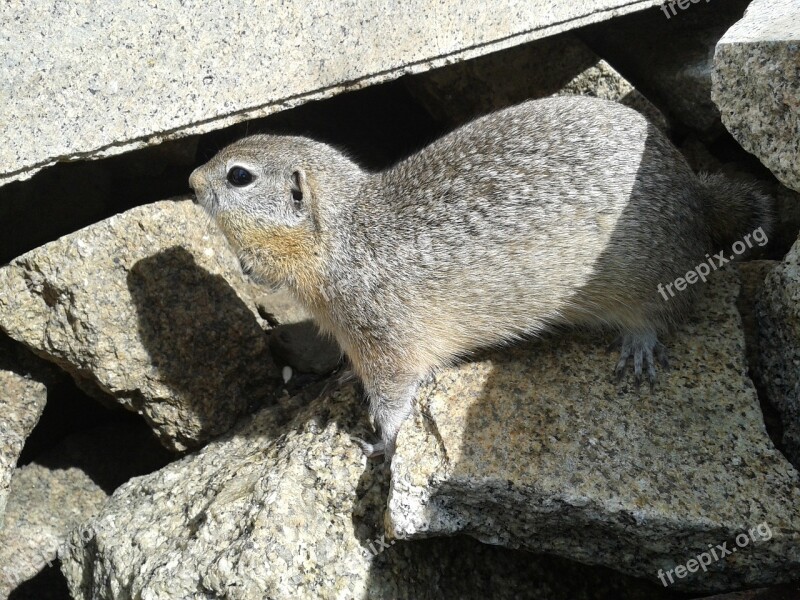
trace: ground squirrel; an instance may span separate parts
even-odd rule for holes
[[[645,373],[652,382],[664,350],[656,337],[685,313],[698,286],[692,286],[666,300],[657,291],[748,232],[769,226],[769,200],[752,185],[736,184],[717,176],[696,176],[676,148],[640,114],[617,103],[584,97],[555,97],[523,103],[474,120],[383,172],[367,173],[334,147],[302,137],[255,135],[233,143],[191,174],[190,181],[198,200],[212,216],[237,251],[244,266],[267,281],[287,286],[314,316],[323,331],[334,335],[363,384],[381,441],[362,444],[367,454],[392,454],[399,427],[410,412],[417,385],[430,371],[478,348],[505,343],[559,325],[601,325],[620,331],[623,351],[614,371],[620,375],[631,357],[637,384]]]

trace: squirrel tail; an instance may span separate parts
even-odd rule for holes
[[[774,202],[770,195],[766,193],[758,182],[732,179],[720,173],[713,174],[701,173],[698,178],[706,192],[703,207],[706,221],[714,247],[718,249],[727,248],[751,233],[761,246],[766,244],[774,224]]]

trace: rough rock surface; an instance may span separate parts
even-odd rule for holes
[[[790,189],[780,184],[775,184],[773,194],[776,200],[775,213],[777,217],[773,232],[770,238],[770,246],[778,249],[782,257],[790,250],[800,233],[800,193]]]
[[[9,498],[6,526],[0,533],[0,599],[13,589],[19,595],[18,584],[38,575],[55,562],[57,551],[62,549],[69,533],[74,527],[96,515],[113,490],[132,477],[152,472],[168,463],[171,456],[157,441],[146,425],[131,426],[131,418],[88,429],[68,437],[36,457],[34,461],[16,470],[13,476]]]
[[[727,31],[717,45],[714,57],[713,87],[712,96],[720,111],[723,123],[744,149],[757,156],[766,167],[770,169],[783,184],[800,192],[800,86],[800,78],[797,73],[800,56],[800,4],[795,0],[753,0],[742,19]]]
[[[270,349],[275,362],[280,366],[287,365],[302,373],[310,373],[322,375],[332,372],[342,360],[342,353],[336,341],[330,337],[321,334],[317,325],[310,320],[299,323],[276,326],[270,333]]]
[[[289,598],[350,598],[403,599],[524,598],[547,600],[668,598],[668,594],[658,586],[625,577],[605,569],[484,545],[466,538],[393,543],[384,536],[382,517],[388,486],[386,466],[366,460],[349,435],[368,435],[364,404],[351,384],[329,396],[311,402],[301,395],[257,413],[223,439],[214,440],[197,453],[120,487],[97,517],[81,529],[93,535],[74,534],[61,561],[73,598],[220,598],[255,600]]]
[[[800,239],[782,261],[770,272],[766,279],[762,293],[756,305],[759,333],[760,365],[759,370],[770,401],[780,410],[784,427],[784,442],[787,453],[795,465],[800,465]]]
[[[764,282],[769,272],[777,266],[780,262],[772,260],[754,260],[740,263],[736,265],[741,283],[741,290],[736,304],[742,320],[742,327],[745,340],[747,362],[750,369],[751,376],[754,374],[758,375],[759,359],[760,354],[759,349],[758,325],[755,307],[758,298],[764,286]]]
[[[28,378],[20,370],[20,365],[5,347],[0,347],[0,531],[4,522],[3,517],[7,499],[10,481],[26,439],[37,423],[47,401],[47,387],[41,382]]]
[[[626,386],[618,393],[610,375],[612,360],[596,338],[551,337],[527,348],[489,355],[477,361],[438,375],[412,424],[401,429],[393,469],[386,528],[398,537],[407,538],[466,533],[486,542],[552,553],[591,564],[602,564],[659,582],[659,570],[672,571],[718,543],[733,547],[736,536],[765,523],[771,536],[756,534],[747,547],[707,566],[707,572],[673,572],[673,589],[712,591],[792,580],[800,566],[800,475],[773,446],[766,434],[753,385],[746,375],[743,334],[734,302],[738,289],[734,273],[720,274],[697,307],[697,317],[668,339],[672,369],[663,375],[655,393],[637,393]]]
[[[800,583],[796,582],[795,583],[783,584],[766,588],[753,589],[739,592],[734,592],[704,597],[703,600],[793,600],[800,597]]]
[[[362,0],[307,3],[261,0],[254,4],[240,1],[218,5],[189,0],[162,5],[133,2],[121,9],[117,3],[64,3],[53,0],[35,0],[23,4],[17,0],[0,4],[0,66],[5,74],[0,83],[0,138],[15,142],[0,145],[0,183],[29,177],[36,170],[60,160],[100,157],[266,115],[304,102],[501,49],[658,4],[659,0],[589,0],[579,3],[555,3],[543,0],[464,4],[457,0],[421,1],[387,5]]]
[[[248,291],[259,313],[270,325],[291,324],[302,322],[311,318],[310,314],[287,289],[283,288],[272,289],[266,286],[250,283],[248,287]]]
[[[594,51],[605,59],[663,111],[674,122],[680,122],[693,129],[706,138],[713,139],[723,131],[718,110],[711,98],[712,78],[712,59],[715,45],[722,35],[742,14],[749,0],[726,0],[722,2],[689,2],[683,11],[673,2],[666,2],[658,9],[652,9],[614,21],[602,27],[594,26],[580,32],[580,36]]]
[[[266,398],[278,377],[268,353],[266,333],[260,327],[255,308],[246,302],[243,279],[237,260],[221,236],[198,207],[187,201],[166,201],[133,209],[33,250],[0,269],[0,329],[69,372],[85,389],[112,396],[129,409],[141,412],[167,447],[177,450],[195,446],[227,429],[257,402]]]
[[[606,62],[593,53],[580,39],[569,33],[506,50],[411,77],[406,80],[410,90],[433,116],[452,125],[458,125],[480,115],[533,98],[539,98],[551,95],[588,95],[621,102],[641,112],[662,129],[667,129],[666,120],[659,110],[654,106]]]
[[[12,482],[6,517],[6,526],[0,533],[0,598],[4,598],[21,583],[36,575],[46,566],[54,562],[59,548],[72,528],[96,515],[109,496],[85,472],[77,468],[57,469],[53,470],[37,464],[29,464],[15,471]]]

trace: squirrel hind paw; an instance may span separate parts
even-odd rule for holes
[[[619,359],[614,368],[614,373],[617,384],[621,381],[625,373],[629,359],[633,358],[634,383],[638,391],[645,375],[645,369],[651,392],[654,388],[657,377],[656,364],[660,365],[664,370],[668,370],[669,366],[666,347],[658,340],[655,333],[649,332],[645,333],[627,333],[622,338],[622,346]]]
[[[382,456],[386,459],[391,459],[391,455],[387,451],[386,445],[383,441],[379,441],[372,443],[358,437],[351,436],[351,440],[360,447],[364,455],[368,458],[373,458]]]

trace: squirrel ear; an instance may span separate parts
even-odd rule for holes
[[[308,190],[308,186],[304,170],[300,169],[294,169],[290,175],[291,185],[291,191],[292,199],[296,209],[300,209],[303,205]]]

